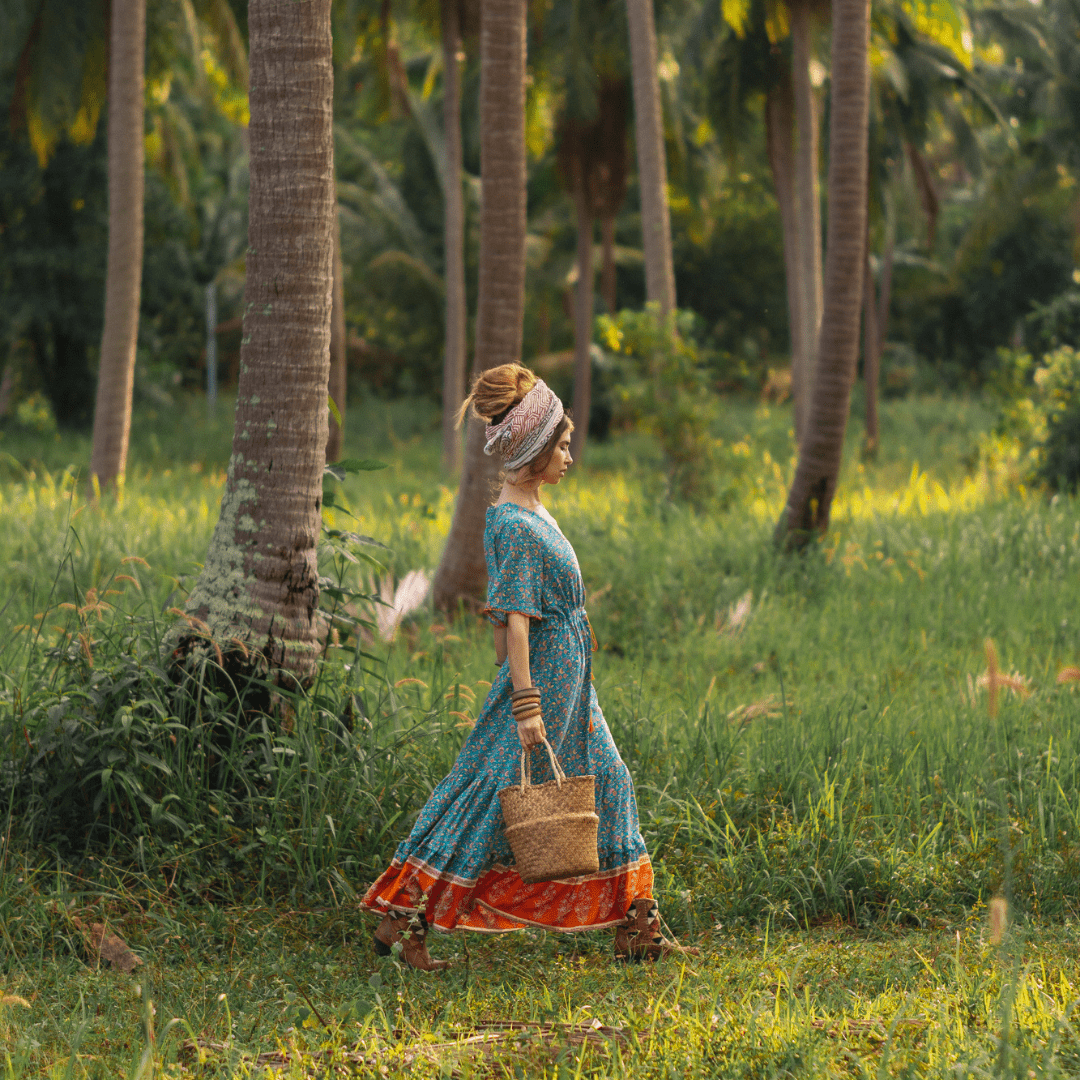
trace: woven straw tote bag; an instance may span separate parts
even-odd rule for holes
[[[597,843],[598,817],[595,811],[595,775],[567,777],[548,742],[544,739],[555,779],[540,785],[531,784],[530,754],[523,748],[521,756],[521,782],[502,789],[498,793],[506,826],[505,834],[515,857],[517,871],[524,882],[533,883],[581,876],[598,872],[599,865]]]

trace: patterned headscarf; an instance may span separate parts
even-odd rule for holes
[[[484,454],[501,456],[508,471],[516,470],[537,456],[550,438],[564,414],[561,401],[542,380],[537,380],[532,389],[510,410],[501,423],[486,426]]]

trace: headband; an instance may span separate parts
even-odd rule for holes
[[[501,456],[508,471],[516,470],[537,456],[550,438],[564,414],[561,401],[542,380],[537,380],[533,387],[507,414],[500,424],[487,425],[485,431],[486,439],[485,454]]]

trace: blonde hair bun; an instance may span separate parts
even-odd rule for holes
[[[523,399],[536,384],[537,378],[532,371],[517,362],[497,366],[480,372],[473,381],[470,393],[463,403],[458,416],[459,424],[470,407],[475,416],[487,423],[497,422],[511,408]]]

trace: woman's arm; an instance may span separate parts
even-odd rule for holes
[[[532,687],[529,653],[529,617],[521,613],[513,612],[508,615],[506,631],[506,645],[512,683],[516,690]],[[539,744],[546,736],[546,729],[541,715],[522,722],[517,725],[518,736],[524,748]]]
[[[506,626],[494,626],[494,643],[496,658],[496,662],[500,667],[507,658],[507,630]]]

